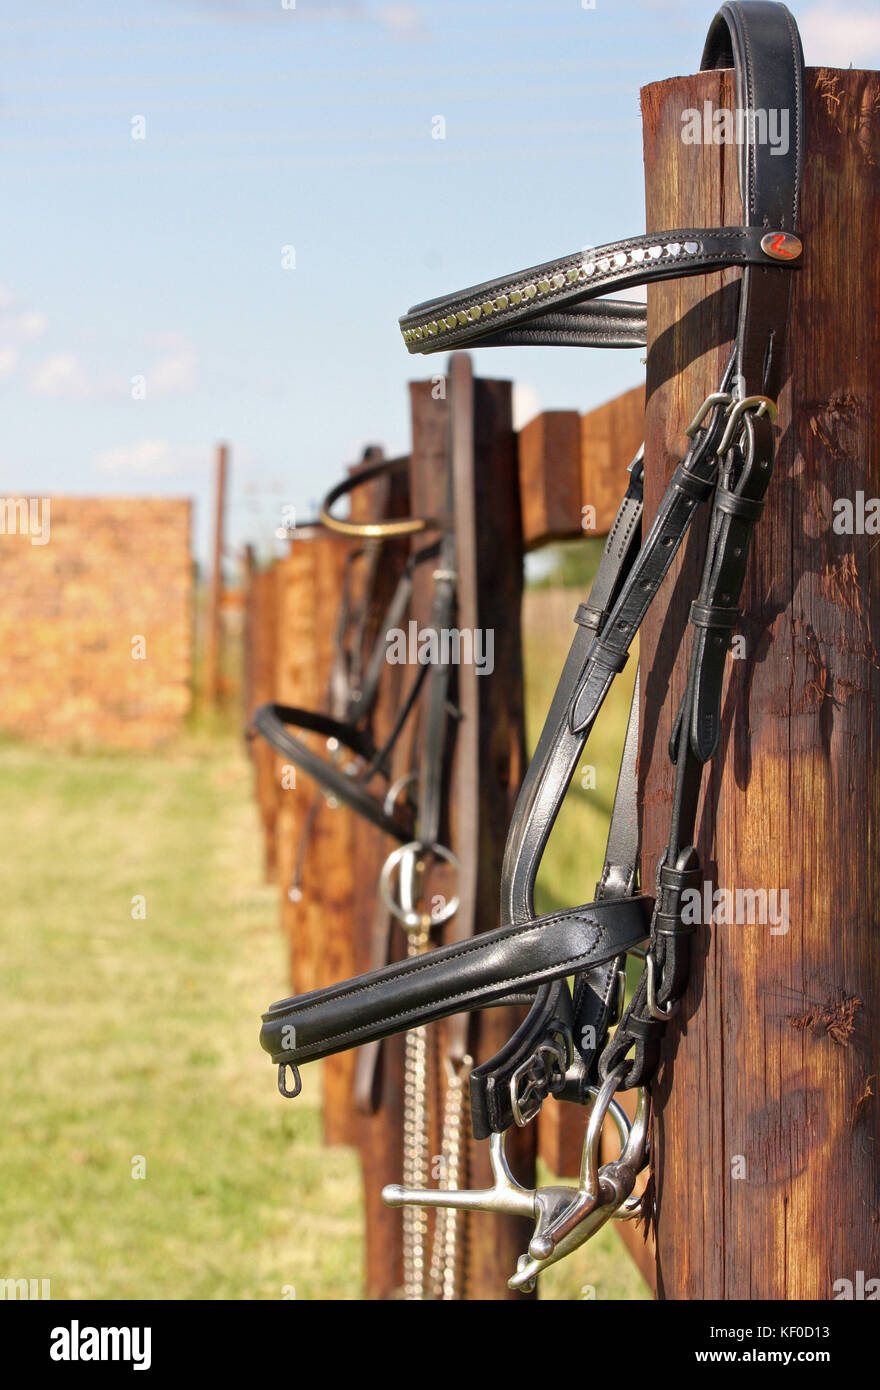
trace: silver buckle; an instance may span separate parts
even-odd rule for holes
[[[651,1018],[663,1021],[671,1019],[678,1011],[680,1007],[680,1000],[668,1000],[665,1007],[661,1008],[657,1003],[655,977],[656,963],[652,954],[649,950],[646,956],[646,1000],[648,1012]]]
[[[556,1093],[565,1083],[565,1074],[572,1061],[573,1045],[569,1034],[560,1030],[553,1034],[553,1042],[540,1044],[534,1053],[514,1071],[509,1083],[511,1110],[516,1125],[522,1128],[538,1114],[547,1095]],[[520,1083],[524,1076],[528,1081],[520,1094]]]
[[[729,447],[736,429],[737,423],[741,416],[748,410],[754,410],[758,417],[768,413],[771,423],[775,423],[778,415],[778,408],[776,404],[771,398],[761,395],[755,395],[746,397],[730,406],[728,412],[728,421],[717,451],[719,455],[723,454]]]
[[[686,430],[687,437],[693,438],[697,432],[706,416],[717,406],[722,405],[730,406],[733,402],[733,398],[730,394],[722,392],[713,392],[705,399]]]

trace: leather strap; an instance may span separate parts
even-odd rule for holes
[[[672,278],[678,278],[733,266],[777,266],[772,234],[785,228],[769,228],[765,225],[709,229],[680,229],[629,238],[585,252],[581,251],[413,307],[399,320],[404,342],[411,353],[427,354],[476,343],[503,330],[520,329],[536,320],[541,331],[548,311],[555,314],[607,293]],[[577,344],[595,346],[625,345],[608,341],[622,317],[619,307],[604,303],[599,318],[578,317]],[[796,237],[789,240],[786,268],[797,265],[800,252]]]
[[[562,978],[576,970],[611,959],[648,935],[651,899],[635,897],[613,901],[603,901],[480,934],[467,941],[448,945],[328,988],[278,1002],[264,1014],[260,1043],[276,1063],[299,1064],[466,1010],[472,1010],[530,990],[545,981]]]
[[[370,740],[351,725],[314,712],[274,703],[259,707],[253,718],[253,726],[271,745],[275,750],[314,780],[326,791],[403,844],[412,838],[412,817],[405,807],[396,807],[391,815],[385,811],[383,802],[368,791],[365,783],[313,749],[306,743],[289,732],[290,728],[302,729],[333,739],[359,757],[369,760],[375,751]]]

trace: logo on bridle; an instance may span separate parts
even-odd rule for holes
[[[760,245],[765,254],[775,259],[786,260],[799,258],[802,250],[802,243],[798,237],[788,233],[774,232],[765,234],[762,238]]]

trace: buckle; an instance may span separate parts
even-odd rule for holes
[[[680,1000],[668,1000],[664,1009],[657,1005],[655,979],[656,963],[650,951],[646,954],[646,1006],[650,1017],[655,1020],[668,1021],[677,1013],[680,1007]]]
[[[776,421],[778,414],[778,408],[775,402],[768,397],[760,395],[746,397],[730,406],[728,410],[728,422],[717,450],[718,455],[723,454],[730,445],[739,419],[747,410],[754,410],[757,416],[768,414],[772,424]]]
[[[729,407],[733,402],[733,398],[730,394],[723,392],[715,392],[707,396],[686,430],[687,437],[693,438],[707,415],[717,406],[724,405]]]
[[[569,1033],[560,1029],[553,1033],[551,1042],[541,1043],[532,1055],[513,1072],[509,1084],[511,1110],[515,1124],[522,1128],[538,1114],[546,1097],[561,1090],[565,1083],[566,1072],[572,1061],[573,1044]],[[520,1084],[524,1079],[526,1083],[520,1091]]]

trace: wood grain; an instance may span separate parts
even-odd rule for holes
[[[589,519],[593,524],[581,526],[581,517],[578,522],[578,534],[605,535],[611,527],[627,482],[626,469],[638,451],[644,436],[645,387],[639,385],[583,415],[581,422],[581,508],[588,507],[594,509],[594,518],[582,516],[585,524]]]
[[[556,539],[568,538],[580,531],[581,458],[580,419],[577,411],[554,410],[542,413],[526,424],[517,434],[523,543],[528,549]]]
[[[796,279],[788,365],[780,398],[778,458],[764,513],[754,534],[738,632],[745,640],[741,660],[728,659],[721,746],[704,790],[697,845],[712,887],[788,890],[788,929],[756,924],[703,926],[696,939],[692,977],[679,1019],[666,1040],[654,1128],[659,1293],[673,1299],[828,1299],[840,1295],[840,1281],[880,1272],[878,932],[880,797],[880,549],[870,535],[836,535],[832,523],[835,498],[880,495],[880,426],[877,227],[880,216],[878,157],[879,74],[809,68],[802,216],[804,264]],[[684,425],[707,393],[716,388],[733,329],[735,271],[663,284],[650,289],[645,513],[652,517],[666,479],[684,449]],[[735,224],[741,220],[734,147],[685,146],[680,137],[683,108],[734,105],[732,74],[712,72],[651,85],[642,91],[649,228]],[[650,883],[668,828],[672,781],[665,748],[684,679],[684,661],[675,657],[702,554],[701,521],[643,629],[643,882]]]

